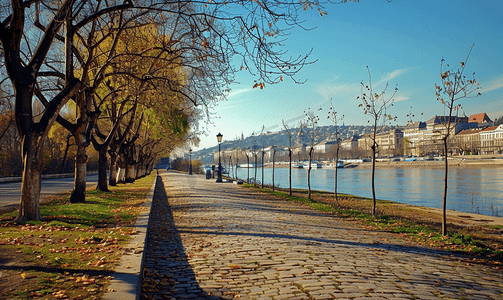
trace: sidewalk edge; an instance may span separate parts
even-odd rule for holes
[[[147,236],[150,219],[151,207],[156,184],[159,174],[156,169],[156,177],[150,191],[147,196],[147,201],[142,205],[148,207],[148,211],[141,212],[134,226],[136,230],[137,234],[133,235],[131,240],[126,247],[127,253],[122,256],[121,260],[114,273],[110,285],[107,286],[107,290],[103,298],[107,300],[136,300],[140,299],[141,279],[143,272],[145,257],[145,246],[147,242]]]

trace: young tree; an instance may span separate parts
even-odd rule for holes
[[[372,216],[376,216],[376,200],[374,179],[375,177],[375,166],[376,154],[378,151],[378,145],[376,140],[376,136],[381,130],[387,120],[393,120],[397,119],[386,112],[393,104],[395,95],[398,90],[396,86],[395,88],[390,96],[386,95],[388,84],[385,87],[380,93],[374,93],[369,67],[367,65],[367,69],[369,76],[369,81],[368,85],[361,82],[361,95],[357,97],[362,103],[358,106],[363,108],[365,114],[371,118],[372,132],[370,136],[372,155],[372,161],[371,184],[373,202],[372,211]]]
[[[475,80],[474,73],[472,74],[471,78],[467,78],[464,74],[467,62],[473,48],[473,44],[466,58],[461,64],[460,62],[460,67],[456,71],[447,64],[447,70],[444,71],[444,59],[441,60],[440,73],[441,81],[440,85],[435,84],[435,91],[438,101],[440,101],[448,112],[446,126],[442,136],[443,148],[443,156],[445,164],[443,199],[442,228],[442,235],[447,236],[446,205],[448,182],[448,161],[447,157],[448,149],[448,140],[456,126],[457,119],[457,115],[462,105],[457,102],[465,98],[470,98],[471,95],[480,89],[479,83]],[[477,92],[476,96],[480,95],[480,92]]]
[[[290,129],[288,125],[286,124],[284,120],[282,120],[282,123],[285,130],[287,132],[289,144],[288,143],[289,159],[289,195],[292,196],[292,151],[293,153],[292,144],[292,138],[293,134]]]
[[[339,207],[337,189],[338,169],[339,153],[341,142],[341,140],[339,136],[338,123],[338,122],[343,120],[344,119],[344,115],[340,116],[336,110],[331,99],[330,106],[328,113],[328,119],[330,119],[334,124],[335,133],[334,134],[336,144],[335,145],[336,148],[335,153],[335,169],[334,190],[335,202]]]
[[[272,159],[273,163],[272,172],[272,190],[275,191],[275,158],[277,150],[275,145],[271,147],[272,153]]]
[[[306,121],[305,126],[310,129],[309,136],[309,141],[310,141],[308,154],[309,158],[307,177],[308,185],[308,198],[311,199],[311,185],[310,178],[312,167],[312,159],[315,145],[317,141],[318,137],[318,133],[317,126],[320,119],[311,111],[304,111],[307,118]]]

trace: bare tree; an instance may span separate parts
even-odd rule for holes
[[[474,73],[472,74],[471,79],[467,79],[464,73],[468,59],[474,46],[472,45],[466,59],[460,63],[460,67],[456,71],[447,64],[447,70],[444,71],[444,59],[441,60],[440,72],[441,78],[441,86],[435,84],[435,91],[438,101],[440,101],[448,112],[446,127],[442,136],[445,167],[443,201],[442,226],[442,235],[447,236],[446,205],[448,182],[448,161],[447,157],[448,149],[448,140],[454,129],[457,121],[457,114],[462,105],[456,102],[465,98],[470,98],[470,95],[480,89],[479,83],[475,80]],[[476,96],[480,95],[480,92],[477,92]]]
[[[336,148],[335,153],[335,168],[334,191],[334,195],[336,204],[339,206],[337,190],[338,171],[339,153],[341,142],[341,138],[340,140],[339,133],[338,122],[343,120],[344,119],[344,115],[340,116],[336,110],[333,104],[331,98],[330,106],[328,114],[328,119],[330,119],[334,124],[335,133],[334,135],[336,144],[335,145]]]
[[[306,121],[305,126],[310,129],[309,136],[308,134],[310,144],[309,145],[309,150],[308,154],[309,158],[308,167],[307,177],[308,187],[308,198],[311,199],[311,183],[310,178],[312,167],[313,158],[313,154],[318,137],[318,133],[317,126],[320,119],[311,111],[309,110],[304,112],[306,115]],[[322,109],[320,108],[317,110],[319,111]]]
[[[288,147],[289,155],[288,153],[289,159],[289,195],[292,196],[292,151],[293,153],[292,144],[292,139],[293,133],[289,127],[285,122],[286,121],[282,120],[282,123],[285,130],[287,132],[289,144],[288,143]]]
[[[272,153],[272,159],[273,163],[272,172],[272,190],[275,191],[275,158],[277,150],[275,145],[271,147]]]
[[[378,145],[376,140],[376,136],[381,130],[387,120],[392,120],[397,119],[386,112],[392,105],[393,107],[394,98],[393,98],[398,90],[396,86],[395,88],[390,96],[386,95],[388,84],[385,87],[380,93],[374,93],[369,67],[367,65],[367,69],[369,76],[369,81],[368,85],[361,82],[361,95],[356,98],[361,100],[362,103],[358,107],[363,107],[364,113],[370,117],[372,122],[372,132],[370,135],[372,155],[372,162],[371,185],[373,202],[372,211],[372,216],[376,216],[376,200],[374,179],[375,177],[375,166],[376,154],[378,150]]]

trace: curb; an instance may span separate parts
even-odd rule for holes
[[[51,179],[66,178],[70,178],[74,177],[74,173],[66,173],[64,174],[57,174],[41,175],[42,179]],[[22,177],[4,177],[0,178],[0,184],[5,183],[22,182]],[[97,170],[92,172],[87,172],[87,175],[91,175],[98,174]]]
[[[132,239],[126,247],[126,252],[121,258],[119,265],[118,264],[115,271],[111,276],[115,279],[112,279],[103,298],[107,300],[135,300],[140,299],[140,288],[145,259],[145,248],[149,224],[151,208],[152,202],[157,180],[159,176],[158,171],[151,189],[147,196],[147,201],[142,205],[148,207],[148,210],[141,213],[134,225],[136,230],[137,234],[133,235]]]

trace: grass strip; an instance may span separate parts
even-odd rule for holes
[[[17,211],[0,214],[0,258],[4,263],[0,284],[0,299],[97,299],[102,298],[110,281],[110,276],[122,255],[128,250],[124,247],[136,232],[132,226],[141,212],[147,209],[143,205],[156,177],[155,171],[149,175],[130,184],[121,184],[109,187],[109,193],[91,189],[86,192],[86,203],[74,204],[69,203],[70,194],[54,196],[39,205],[44,221],[30,221],[17,224],[9,222],[17,215]]]
[[[275,192],[269,187],[263,189],[252,184],[244,183],[244,187],[257,189],[265,193],[280,197],[289,201],[298,202],[318,211],[331,214],[354,221],[370,228],[395,233],[413,240],[421,245],[456,253],[468,254],[472,257],[471,261],[480,262],[494,266],[498,269],[503,262],[503,245],[501,245],[501,235],[493,237],[484,233],[482,229],[474,235],[466,234],[459,228],[453,228],[446,236],[442,236],[440,229],[435,225],[417,221],[413,216],[417,216],[418,210],[398,205],[394,202],[385,200],[378,200],[377,207],[380,208],[381,214],[375,217],[365,211],[365,207],[370,207],[371,199],[347,195],[339,195],[342,199],[338,206],[334,202],[334,194],[326,192],[312,192],[314,199],[307,199],[307,191],[297,189],[291,197],[287,191],[275,189]],[[383,211],[393,212],[393,216],[381,213]],[[487,230],[493,229],[501,230],[501,228],[493,228],[487,226]]]

